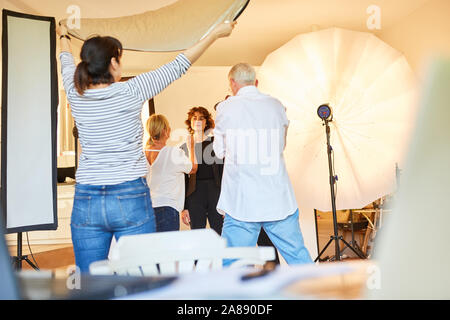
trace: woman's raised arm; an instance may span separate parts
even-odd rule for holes
[[[67,29],[65,26],[61,25],[58,24],[56,27],[56,33],[58,37],[59,39],[60,37],[60,51],[63,52],[68,52],[72,54],[71,44],[69,39],[71,38],[68,35]]]
[[[235,20],[234,22],[225,22],[218,25],[205,37],[192,47],[184,51],[184,54],[192,64],[197,61],[200,56],[219,38],[228,37],[232,32],[236,24]]]

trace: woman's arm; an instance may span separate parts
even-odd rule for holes
[[[192,64],[197,61],[200,56],[219,38],[227,37],[231,34],[233,29],[236,24],[236,21],[232,22],[227,22],[220,24],[213,29],[209,34],[192,47],[184,51],[184,55],[188,58],[191,63]]]
[[[70,40],[66,37],[64,36],[68,36],[67,28],[66,27],[61,25],[57,25],[56,28],[56,32],[59,39],[60,37],[60,52],[67,52],[71,54],[72,54],[71,44]]]
[[[187,140],[187,146],[190,160],[192,164],[192,170],[188,173],[190,174],[194,174],[197,172],[198,168],[198,164],[196,158],[195,149],[195,145],[193,137],[189,134]]]
[[[72,54],[71,44],[68,38],[61,36],[67,35],[67,28],[64,26],[57,25],[56,28],[57,37],[60,39],[60,52],[61,70],[63,85],[67,95],[69,95],[69,92],[75,87],[74,82],[74,75],[76,67]]]

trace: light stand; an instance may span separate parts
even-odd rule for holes
[[[355,239],[355,234],[353,216],[353,210],[350,210],[350,220],[351,234],[352,240],[350,241],[351,247],[352,248],[356,251],[353,252],[356,252],[359,258],[364,259],[368,258],[367,257],[363,252],[359,245],[357,243]],[[348,246],[347,246],[342,249],[341,253],[343,253]]]
[[[343,237],[338,234],[338,229],[336,207],[335,184],[337,180],[337,176],[334,175],[334,171],[332,159],[332,154],[333,150],[330,144],[330,128],[329,123],[332,122],[332,113],[331,108],[327,105],[321,105],[317,110],[318,115],[323,121],[326,128],[327,148],[328,162],[330,182],[331,200],[332,207],[333,221],[334,235],[330,236],[330,239],[314,261],[315,262],[320,259],[322,255],[333,241],[335,242],[335,255],[334,260],[340,261],[341,259],[339,244],[339,239],[357,255],[360,256],[356,250],[345,241]]]
[[[17,256],[12,257],[12,261],[14,265],[15,270],[18,271],[22,270],[22,261],[24,261],[28,263],[33,269],[38,270],[39,270],[39,268],[29,260],[27,255],[23,255],[22,252],[22,233],[18,233],[17,236]]]
[[[20,232],[18,233],[17,234],[17,256],[11,256],[11,261],[13,266],[16,271],[20,271],[22,268],[22,261],[24,261],[28,263],[33,269],[38,270],[40,269],[28,259],[28,255],[23,255],[22,246],[22,242],[23,238],[21,232]]]

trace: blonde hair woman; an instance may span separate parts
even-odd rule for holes
[[[192,139],[188,139],[189,151],[188,156],[179,148],[165,145],[170,137],[170,126],[168,120],[162,115],[153,115],[147,120],[146,127],[148,133],[150,137],[146,144],[145,152],[148,162],[149,169],[147,180],[150,189],[153,208],[155,213],[156,227],[156,232],[171,231],[179,230],[180,221],[179,214],[183,209],[184,203],[185,191],[184,174],[194,174],[197,170],[197,165],[195,159],[195,153],[192,151],[194,146]]]

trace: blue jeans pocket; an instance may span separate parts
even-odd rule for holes
[[[118,201],[120,210],[123,220],[129,226],[139,226],[147,222],[150,218],[147,198],[151,196],[146,192],[144,193],[127,195],[117,196]]]
[[[90,216],[91,196],[85,196],[75,195],[74,200],[71,218],[71,225],[75,227],[81,227],[89,225],[91,221]]]

